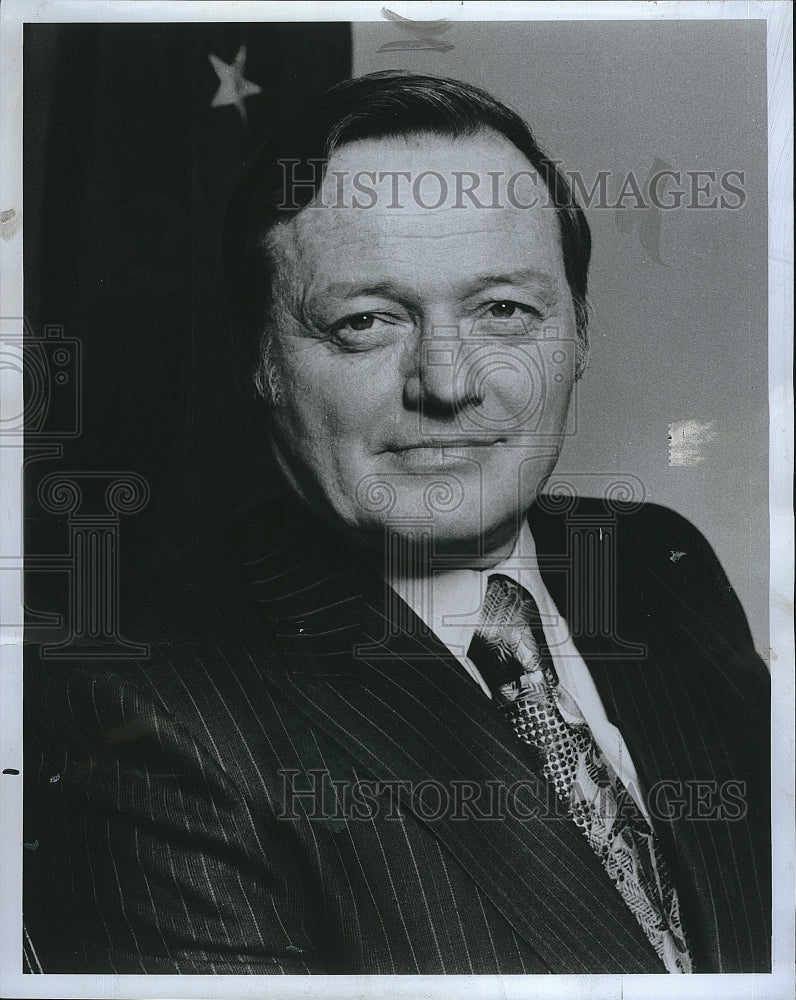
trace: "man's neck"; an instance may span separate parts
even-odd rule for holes
[[[385,558],[383,575],[394,584],[400,581],[439,579],[449,574],[466,573],[478,574],[514,562],[521,564],[524,557],[530,553],[535,557],[535,549],[528,522],[524,520],[517,533],[502,545],[480,553],[464,553],[459,550],[434,547],[434,551],[428,551],[428,547],[401,547],[400,558]]]

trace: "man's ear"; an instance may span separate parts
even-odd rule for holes
[[[588,303],[584,300],[574,301],[576,333],[576,349],[574,377],[576,381],[581,379],[588,365],[589,353],[589,338],[588,331],[590,311]]]
[[[269,406],[275,406],[282,402],[283,395],[281,374],[278,367],[273,348],[273,338],[270,330],[264,330],[260,340],[259,360],[253,374],[253,381],[257,395]]]

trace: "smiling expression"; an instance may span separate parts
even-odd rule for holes
[[[418,521],[432,522],[438,549],[499,552],[512,545],[522,518],[555,464],[564,434],[574,375],[576,336],[574,309],[566,278],[555,211],[547,206],[484,208],[467,201],[455,205],[453,171],[500,171],[506,176],[528,171],[528,161],[510,142],[494,132],[458,139],[424,135],[351,143],[332,154],[321,194],[326,206],[312,205],[273,231],[270,238],[276,269],[270,352],[281,390],[271,413],[271,444],[279,466],[293,490],[318,513],[369,546],[381,546],[387,524],[397,531]],[[392,198],[380,198],[369,208],[356,208],[338,185],[362,171],[407,171],[411,178],[430,170],[450,179],[449,196],[438,208],[426,208],[407,191],[399,209]],[[516,203],[528,204],[538,191],[526,177],[527,191],[516,185]]]

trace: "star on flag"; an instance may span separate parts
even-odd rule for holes
[[[244,72],[247,50],[245,45],[241,45],[232,63],[226,64],[212,52],[208,57],[219,79],[220,85],[211,103],[212,107],[234,105],[243,120],[247,120],[246,108],[244,103],[245,99],[261,92],[261,86],[245,79]]]

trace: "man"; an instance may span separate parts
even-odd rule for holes
[[[79,665],[32,679],[31,712],[42,758],[34,763],[44,812],[26,908],[44,971],[215,973],[651,973],[764,971],[770,964],[767,677],[735,597],[706,541],[682,519],[658,507],[541,495],[566,433],[571,393],[585,363],[589,230],[566,185],[519,118],[484,93],[455,81],[381,73],[340,85],[275,133],[234,193],[226,233],[234,327],[266,415],[268,442],[285,489],[282,499],[228,535],[201,570],[170,586],[137,625],[152,650],[147,661]],[[33,905],[45,889],[52,903],[46,921]]]

